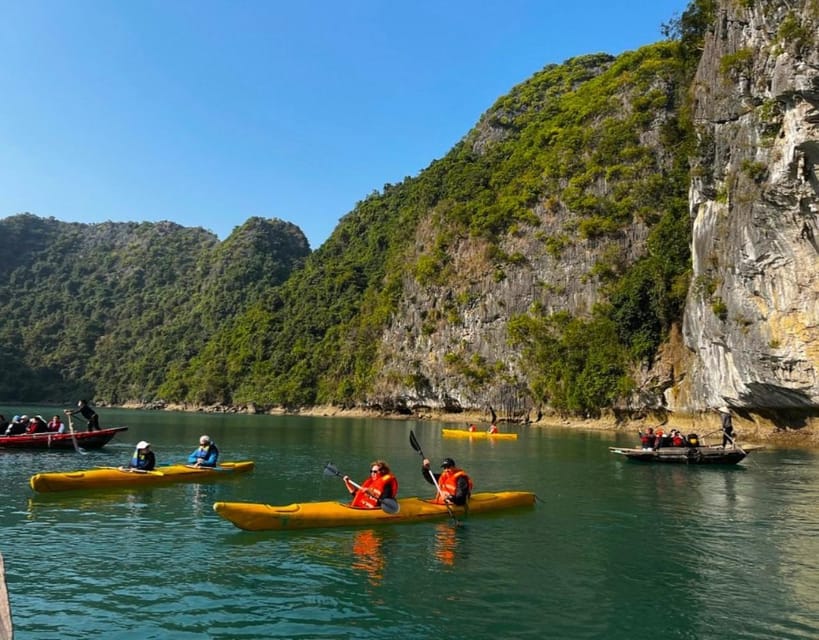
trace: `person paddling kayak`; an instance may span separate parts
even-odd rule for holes
[[[423,458],[422,474],[425,480],[433,485],[437,484],[439,491],[433,500],[434,503],[443,504],[465,505],[470,497],[473,487],[473,482],[466,472],[456,466],[455,461],[447,456],[440,465],[443,470],[440,474],[433,473],[430,469],[430,460]]]
[[[361,483],[360,488],[355,486],[349,476],[343,476],[343,480],[352,497],[350,506],[358,508],[373,509],[379,508],[382,500],[387,498],[396,499],[398,491],[398,481],[392,473],[388,464],[383,460],[377,460],[371,463],[369,477]]]
[[[141,471],[149,471],[154,470],[156,462],[154,453],[151,449],[151,444],[146,441],[140,441],[137,444],[132,457],[129,463],[129,468]]]
[[[189,455],[188,463],[195,466],[204,467],[216,467],[219,451],[208,435],[202,435],[200,438],[200,444],[198,448]]]

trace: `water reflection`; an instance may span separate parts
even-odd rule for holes
[[[454,566],[457,558],[458,544],[458,528],[450,523],[440,523],[435,525],[433,550],[435,559],[441,564],[449,567]]]
[[[365,572],[371,585],[376,586],[381,585],[384,576],[385,560],[382,548],[382,539],[379,533],[371,529],[357,531],[354,536],[352,546],[353,559],[352,567],[357,570]]]

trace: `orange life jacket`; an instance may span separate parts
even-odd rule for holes
[[[444,504],[444,499],[441,494],[448,495],[455,495],[457,487],[457,479],[463,476],[467,478],[470,495],[473,487],[472,479],[462,469],[454,468],[448,468],[443,471],[437,481],[440,491],[432,501],[437,504]]]
[[[366,479],[362,484],[362,489],[357,490],[350,504],[351,507],[370,509],[374,509],[379,507],[379,499],[388,484],[392,486],[392,497],[397,497],[398,487],[397,479],[391,474],[379,475],[376,479],[370,478]],[[367,493],[366,489],[370,490],[376,495],[372,496]]]

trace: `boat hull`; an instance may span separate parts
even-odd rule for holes
[[[28,482],[33,490],[41,493],[93,489],[105,489],[125,487],[161,485],[186,482],[198,483],[226,479],[253,469],[254,461],[241,461],[239,462],[225,462],[214,468],[173,465],[159,467],[153,471],[135,471],[114,467],[99,468],[69,472],[40,473],[32,476]]]
[[[46,433],[11,435],[13,436],[0,436],[0,449],[38,449],[45,450],[52,449],[74,450],[76,441],[77,446],[86,449],[99,449],[109,442],[118,433],[129,428],[124,426],[92,431],[75,431],[73,435],[69,432],[60,434],[51,432]]]
[[[496,433],[492,434],[485,431],[476,431],[472,432],[460,429],[447,429],[442,429],[442,434],[444,437],[481,439],[504,440],[515,440],[519,437],[517,433],[510,433],[506,432],[502,433]]]
[[[610,447],[612,453],[623,455],[631,460],[654,463],[701,464],[712,464],[729,465],[738,463],[746,457],[748,452],[740,448],[730,448],[724,449],[720,446],[703,446],[699,447],[666,447],[655,450],[651,449]]]
[[[363,509],[353,508],[346,504],[330,501],[325,502],[297,503],[281,506],[276,506],[258,503],[234,502],[217,502],[212,506],[215,512],[239,528],[251,531],[274,530],[287,530],[352,526],[368,526],[405,523],[447,518],[451,516],[446,506],[415,497],[399,499],[400,508],[397,513],[389,514],[380,509]],[[520,507],[532,507],[536,499],[535,493],[516,491],[492,493],[474,493],[469,501],[468,515]],[[452,513],[460,518],[467,514],[464,507],[452,506]]]

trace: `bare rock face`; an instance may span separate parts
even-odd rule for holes
[[[700,140],[700,157],[695,159],[689,206],[693,220],[693,279],[684,315],[683,340],[690,352],[684,379],[665,393],[669,408],[687,413],[724,404],[761,414],[795,409],[809,412],[819,404],[819,217],[819,4],[814,0],[745,3],[723,0],[719,2],[714,31],[709,34],[694,84],[695,116]]]

